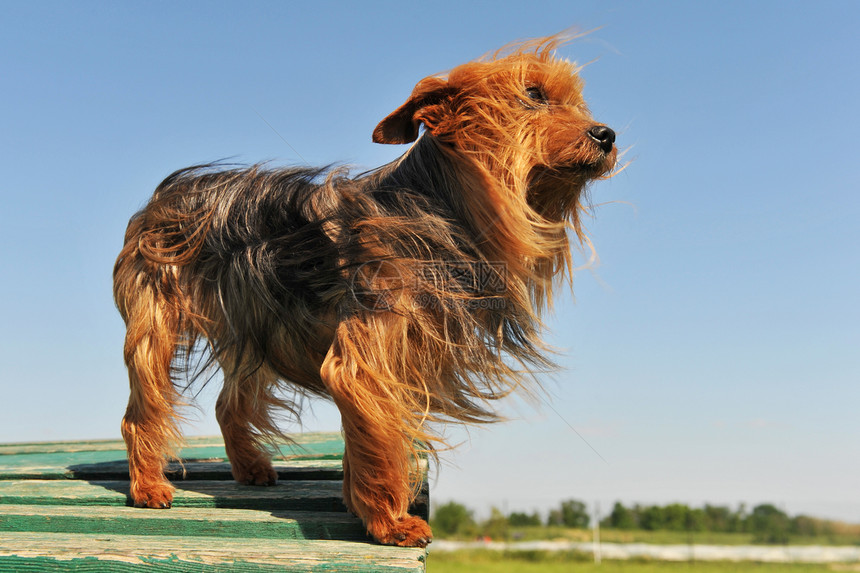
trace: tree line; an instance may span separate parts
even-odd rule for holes
[[[745,505],[740,505],[736,511],[726,506],[706,505],[702,507],[690,507],[684,504],[676,503],[663,506],[655,505],[635,505],[629,508],[617,501],[608,516],[601,521],[601,526],[612,529],[657,531],[746,533],[752,535],[754,541],[765,543],[787,543],[791,535],[814,537],[831,533],[827,529],[830,522],[802,515],[792,517],[771,503],[760,504],[747,511]]]
[[[788,543],[790,536],[811,537],[832,535],[836,529],[844,529],[847,525],[802,515],[790,516],[772,503],[759,504],[748,511],[744,504],[733,510],[727,506],[709,505],[694,507],[679,503],[664,505],[636,505],[628,506],[616,501],[610,513],[600,520],[600,528],[619,530],[744,533],[751,535],[753,541],[763,543]],[[439,537],[490,537],[495,539],[508,537],[512,529],[530,527],[562,527],[586,529],[592,525],[592,518],[585,503],[573,499],[562,502],[544,517],[537,512],[528,513],[516,512],[506,514],[494,507],[488,519],[480,521],[475,519],[474,512],[462,504],[452,501],[436,508],[430,523]],[[860,526],[851,528],[855,533]]]

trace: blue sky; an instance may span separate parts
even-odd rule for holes
[[[493,504],[530,512],[572,496],[607,508],[613,502],[776,503],[786,510],[860,521],[860,333],[858,221],[860,217],[860,74],[858,69],[860,4],[773,2],[567,2],[312,3],[4,3],[0,39],[0,242],[0,441],[116,438],[128,391],[121,355],[123,327],[111,299],[110,273],[129,217],[168,173],[188,164],[225,158],[246,162],[378,165],[400,155],[405,148],[371,144],[370,135],[377,122],[400,104],[418,80],[474,58],[516,39],[547,35],[569,27],[599,30],[563,48],[561,54],[585,64],[586,96],[596,117],[615,128],[631,165],[617,177],[592,187],[597,216],[587,223],[602,262],[575,277],[575,297],[560,296],[549,340],[561,349],[564,370],[545,382],[551,405],[508,402],[509,423],[449,434],[464,445],[447,455],[433,486],[434,500],[456,499],[484,512]],[[340,421],[331,406],[314,404],[301,429],[336,430]],[[217,434],[208,392],[190,434]]]

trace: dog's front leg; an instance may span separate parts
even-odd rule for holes
[[[361,356],[363,346],[350,339],[349,328],[342,324],[321,369],[322,379],[341,413],[345,443],[344,466],[344,502],[350,510],[362,519],[369,534],[381,544],[417,547],[425,547],[432,539],[431,529],[424,519],[408,514],[408,508],[415,495],[414,480],[417,469],[408,421],[398,397],[400,390],[386,386],[385,378],[374,373],[382,356]]]

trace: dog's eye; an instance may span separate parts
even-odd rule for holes
[[[533,85],[532,87],[526,88],[525,92],[527,97],[531,100],[540,103],[546,103],[547,99],[542,89]]]

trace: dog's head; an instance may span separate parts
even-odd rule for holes
[[[373,134],[374,141],[380,143],[408,143],[417,140],[420,125],[424,125],[426,132],[445,144],[472,157],[497,177],[502,177],[510,188],[527,196],[530,204],[549,215],[561,215],[556,211],[570,208],[569,198],[564,207],[545,204],[559,201],[561,195],[574,195],[590,180],[604,176],[612,171],[616,160],[615,133],[605,125],[595,122],[582,98],[582,83],[575,64],[557,57],[553,52],[564,39],[554,37],[516,45],[504,55],[498,54],[456,67],[445,76],[431,76],[420,81],[407,101],[379,124]]]

